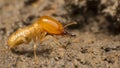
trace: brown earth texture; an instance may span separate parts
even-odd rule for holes
[[[120,68],[120,1],[118,0],[0,0],[0,68]],[[33,49],[34,42],[31,41],[29,44],[22,44],[16,47],[12,50],[8,50],[7,41],[10,35],[19,29],[27,26],[33,23],[37,19],[44,15],[53,17],[64,25],[66,25],[72,23],[77,23],[75,24],[70,25],[64,29],[72,35],[53,35],[47,34],[48,38],[42,42],[38,42],[37,45],[37,51],[36,49],[37,55],[37,61],[35,61]]]

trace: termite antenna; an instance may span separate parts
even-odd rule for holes
[[[65,30],[63,33],[63,34],[71,36],[71,37],[75,37],[77,35],[73,34],[72,34]],[[72,23],[67,24],[63,27],[66,28],[69,26],[78,24],[76,22],[72,22]]]
[[[65,28],[69,26],[77,24],[76,22],[72,22],[72,23],[67,24],[63,27]]]

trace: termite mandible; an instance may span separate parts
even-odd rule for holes
[[[7,44],[9,47],[9,49],[11,49],[21,44],[25,43],[28,44],[32,39],[34,42],[34,55],[36,59],[36,44],[35,44],[37,40],[41,40],[45,37],[48,32],[48,34],[57,35],[61,35],[65,33],[65,32],[64,28],[62,24],[56,20],[48,16],[41,16],[39,19],[32,24],[30,25],[19,29],[10,35],[8,39]]]

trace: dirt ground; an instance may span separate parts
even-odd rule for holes
[[[120,68],[120,1],[118,0],[66,0],[13,0],[0,0],[0,68]],[[78,23],[71,25],[64,29],[75,36],[71,36],[65,35],[67,36],[55,35],[48,35],[50,39],[47,39],[41,43],[38,43],[37,48],[37,54],[38,64],[35,63],[33,51],[33,44],[35,43],[31,42],[30,44],[20,44],[22,45],[16,47],[14,50],[8,51],[7,40],[10,35],[18,29],[29,25],[35,21],[35,20],[44,15],[51,16],[59,21],[64,25],[71,23]]]

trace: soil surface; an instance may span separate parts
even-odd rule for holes
[[[120,68],[120,1],[118,0],[109,0],[111,1],[105,0],[13,0],[0,0],[0,68]],[[32,41],[28,44],[22,44],[16,47],[12,50],[8,50],[7,41],[10,35],[20,28],[26,27],[27,26],[31,24],[40,17],[45,15],[50,16],[54,18],[60,22],[64,25],[72,23],[76,23],[65,28],[65,30],[71,34],[72,34],[72,36],[68,35],[46,35],[47,39],[42,42],[38,42],[37,45],[37,60],[36,62],[34,58],[33,47],[34,43]]]

